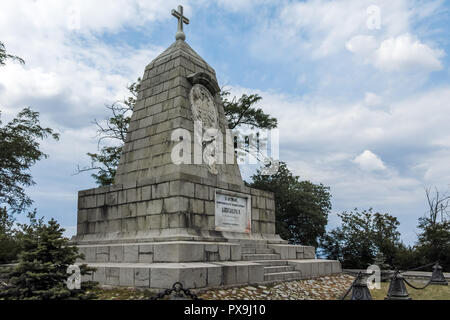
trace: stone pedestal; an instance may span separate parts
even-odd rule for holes
[[[182,240],[211,241],[266,240],[275,243],[286,243],[280,237],[275,234],[275,204],[273,194],[241,185],[236,185],[179,173],[168,176],[148,179],[136,182],[92,189],[79,192],[77,234],[73,240],[80,244],[122,243],[131,242]],[[215,199],[216,191],[225,191],[247,196],[251,199],[251,230],[247,232],[235,232],[217,231],[215,217],[216,206]]]

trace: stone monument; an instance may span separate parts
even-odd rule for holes
[[[92,276],[86,276],[83,280],[94,280],[104,285],[149,288],[170,288],[177,280],[187,288],[215,287],[226,285],[253,284],[296,279],[309,278],[341,272],[340,262],[315,259],[315,248],[307,246],[290,245],[275,233],[275,201],[272,193],[251,188],[244,185],[233,150],[231,139],[217,139],[226,132],[227,124],[214,69],[206,62],[186,43],[182,25],[189,23],[180,6],[171,12],[178,20],[178,29],[175,42],[146,67],[122,152],[114,185],[81,191],[78,195],[77,235],[71,240],[85,255],[85,263],[98,269]],[[214,133],[207,136],[195,125],[200,122],[206,128],[212,128]],[[208,158],[204,149],[213,143],[215,147]],[[174,154],[180,156],[183,161],[174,161]],[[182,142],[185,150],[175,150]],[[200,157],[194,152],[200,148]],[[194,150],[192,158],[189,149]]]

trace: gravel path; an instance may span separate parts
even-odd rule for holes
[[[279,283],[272,285],[265,285],[238,287],[226,289],[217,289],[204,291],[198,294],[199,298],[209,300],[334,300],[339,299],[347,291],[348,287],[353,283],[354,277],[344,274],[340,274],[308,280],[299,280]]]

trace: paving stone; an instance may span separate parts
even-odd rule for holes
[[[256,287],[252,286],[248,286],[241,288],[231,288],[227,290],[217,289],[212,289],[202,290],[198,297],[208,300],[256,300],[254,299],[263,300],[340,300],[354,280],[354,277],[344,274],[340,274],[309,280],[304,280],[286,281],[273,285],[262,286],[260,285]]]

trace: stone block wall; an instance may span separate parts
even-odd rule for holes
[[[125,244],[97,245],[82,245],[78,246],[80,253],[84,254],[85,258],[77,262],[96,263],[103,263],[107,262],[114,263],[160,263],[183,262],[208,262],[231,261],[238,261],[242,259],[242,249],[239,244],[231,243],[200,242],[198,241],[173,241],[171,242],[137,243]]]
[[[275,253],[279,254],[281,259],[291,260],[302,259],[315,259],[315,248],[311,246],[292,245],[286,244],[268,244],[268,248],[272,249]]]
[[[302,260],[289,260],[288,265],[294,267],[294,270],[300,272],[303,279],[310,278],[314,278],[327,275],[340,273],[342,272],[341,265],[339,261],[331,260],[307,259]]]
[[[212,176],[206,165],[193,163],[177,165],[173,163],[171,155],[172,148],[177,143],[170,138],[175,129],[184,129],[191,133],[193,147],[193,139],[194,125],[189,95],[192,86],[187,77],[197,73],[203,73],[209,76],[211,80],[219,89],[214,70],[184,42],[176,42],[167,50],[146,67],[131,118],[125,143],[123,147],[115,178],[117,184],[126,183],[153,177],[158,177],[177,171],[193,174],[203,178],[207,178]],[[243,183],[237,163],[234,160],[234,164],[220,165],[220,179],[229,183]],[[215,96],[220,130],[224,133],[227,125],[222,103],[218,92],[210,92]],[[224,138],[223,159],[226,159],[226,143]]]
[[[83,276],[82,281],[95,281],[108,286],[116,286],[165,289],[170,288],[175,282],[180,281],[185,288],[198,288],[224,286],[233,285],[256,284],[260,283],[264,281],[264,267],[255,263],[249,262],[237,261],[233,262],[199,263],[183,264],[175,263],[169,264],[165,263],[139,266],[135,264],[129,264],[125,266],[102,264],[90,264],[98,269],[91,275]]]
[[[117,233],[131,233],[165,229],[187,228],[204,231],[215,231],[215,190],[219,189],[243,193],[251,196],[252,210],[252,233],[269,234],[275,234],[275,201],[272,193],[254,189],[243,186],[198,179],[162,179],[125,185],[115,185],[80,191],[78,197],[78,212],[77,235]]]

